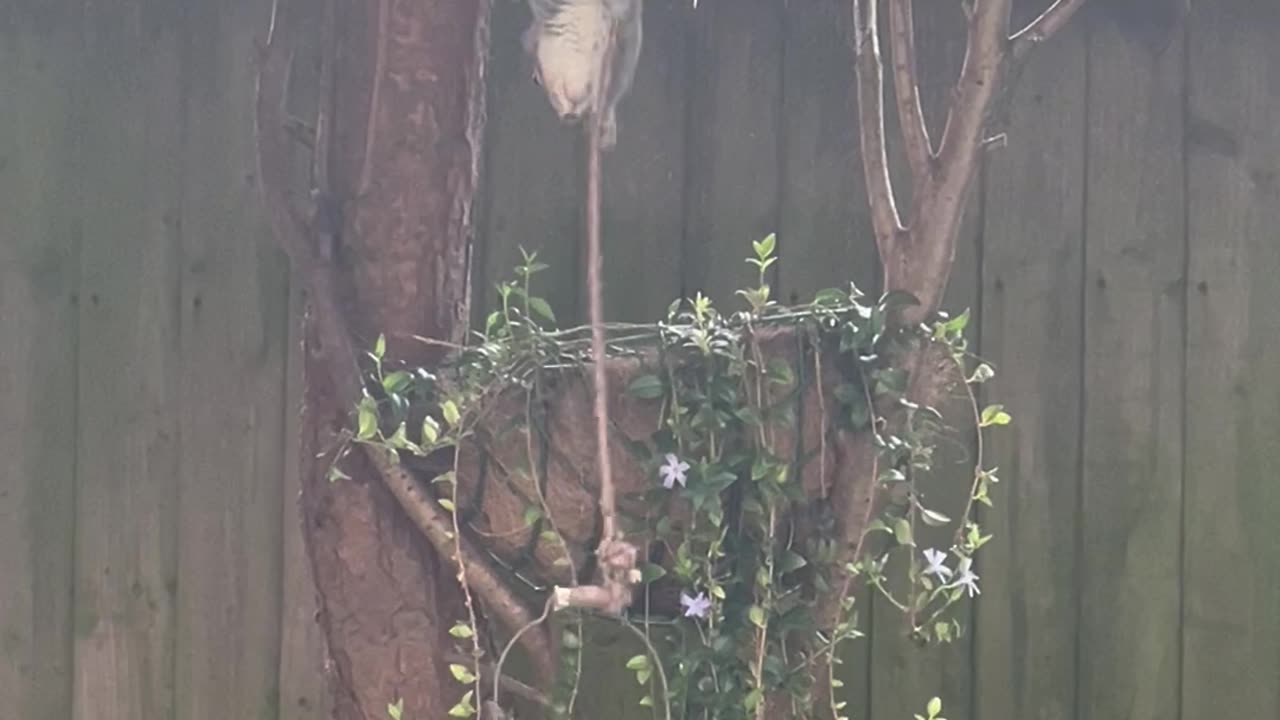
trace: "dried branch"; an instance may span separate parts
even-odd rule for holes
[[[918,188],[930,177],[932,169],[933,150],[929,137],[920,99],[913,15],[913,0],[889,0],[890,45],[893,63],[895,92],[899,118],[914,187]]]
[[[483,681],[487,684],[492,684],[495,680],[501,689],[513,695],[532,702],[548,709],[552,708],[552,702],[547,696],[537,689],[522,682],[508,675],[499,673],[495,676],[495,665],[481,662],[478,666]],[[445,652],[442,657],[449,662],[459,664],[467,664],[474,663],[475,659],[469,655],[453,652]]]
[[[882,258],[890,257],[896,239],[903,229],[897,208],[889,167],[884,122],[884,92],[883,63],[881,58],[876,5],[879,0],[854,0],[854,31],[860,144],[874,230],[878,249]]]
[[[273,4],[270,28],[260,61],[256,92],[255,123],[259,176],[266,208],[274,234],[307,287],[313,315],[334,386],[336,401],[343,407],[354,407],[361,396],[360,374],[350,333],[338,302],[334,274],[329,258],[317,252],[312,239],[316,232],[289,199],[289,161],[287,137],[282,115],[290,55],[279,38],[279,0]],[[369,460],[409,517],[443,557],[454,555],[454,540],[449,517],[390,452],[372,445],[362,445]],[[503,623],[513,629],[527,624],[533,615],[470,545],[460,539],[458,545],[468,584],[490,605]],[[554,667],[547,635],[531,632],[523,642],[537,671],[548,681]],[[328,142],[317,142],[317,151]]]
[[[1063,28],[1075,13],[1085,4],[1085,0],[1055,0],[1055,2],[1026,27],[1012,36],[1012,54],[1015,60],[1022,58],[1036,45],[1047,40]]]

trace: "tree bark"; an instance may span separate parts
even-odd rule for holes
[[[387,356],[423,364],[431,361],[430,349],[409,336],[457,340],[466,331],[473,195],[476,187],[484,119],[483,92],[488,36],[489,0],[367,0],[337,3],[337,47],[332,78],[332,127],[319,138],[329,138],[328,188],[341,209],[341,234],[332,249],[337,293],[357,350],[370,347],[379,332],[387,334]],[[466,615],[453,563],[432,550],[365,459],[353,453],[342,465],[352,479],[330,483],[325,474],[349,409],[340,403],[332,366],[309,318],[307,333],[302,510],[307,548],[312,560],[338,720],[386,720],[388,704],[403,700],[406,718],[443,718],[465,689],[450,676],[442,651],[455,644],[447,630]]]

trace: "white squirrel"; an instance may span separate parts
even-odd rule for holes
[[[542,86],[560,120],[574,121],[587,116],[598,117],[601,123],[600,148],[606,150],[615,146],[617,135],[616,109],[621,98],[630,90],[639,59],[642,40],[642,0],[528,0],[534,20],[522,37],[523,47],[534,63],[534,80]],[[604,69],[605,47],[610,28],[615,26],[617,30],[611,66]],[[606,80],[607,93],[601,98],[597,85],[602,80]]]

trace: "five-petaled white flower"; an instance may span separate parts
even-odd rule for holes
[[[660,467],[660,472],[662,479],[663,486],[668,489],[672,489],[675,483],[679,483],[683,488],[687,482],[686,474],[690,467],[688,463],[679,460],[677,456],[669,452],[665,456],[666,463]]]
[[[960,561],[958,568],[960,574],[955,583],[966,588],[970,597],[981,594],[976,582],[980,577],[971,570],[972,559],[968,557],[964,557]]]
[[[711,601],[705,594],[701,592],[696,596],[690,596],[682,591],[680,598],[685,617],[693,617],[704,618],[711,605]]]
[[[936,575],[941,581],[945,582],[952,576],[953,571],[945,565],[946,553],[932,548],[922,551],[928,565],[924,571],[924,575]]]

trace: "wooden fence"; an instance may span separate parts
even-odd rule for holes
[[[1106,22],[1081,23],[1037,52],[996,117],[1008,144],[990,150],[963,237],[947,303],[974,309],[974,345],[999,371],[989,394],[1016,418],[987,448],[1004,477],[986,522],[996,536],[981,558],[982,597],[964,610],[970,631],[957,645],[918,651],[883,606],[869,604],[870,636],[847,665],[852,718],[906,720],[936,693],[950,719],[1280,718],[1280,244],[1280,7],[1271,0],[1195,2],[1188,24],[1164,48]],[[309,585],[293,509],[292,434],[297,388],[296,295],[258,209],[250,128],[253,44],[266,18],[262,0],[0,1],[0,720],[321,719],[325,705]],[[647,0],[646,47],[635,91],[622,107],[619,148],[606,159],[607,308],[616,319],[653,319],[676,294],[703,290],[724,304],[748,277],[748,242],[776,230],[782,259],[773,280],[785,300],[852,279],[874,290],[875,272],[852,117],[851,56],[826,0]],[[559,126],[516,58],[524,7],[498,0],[475,306],[482,312],[494,281],[509,274],[521,244],[552,265],[541,286],[563,320],[580,319],[580,151],[575,131]],[[931,122],[959,59],[955,2],[917,0]],[[593,683],[596,714],[633,717],[630,680],[620,674]]]

